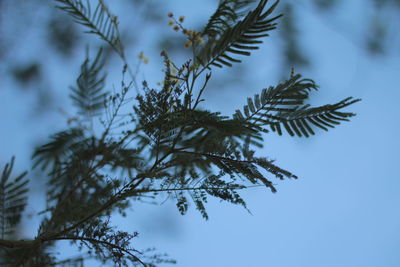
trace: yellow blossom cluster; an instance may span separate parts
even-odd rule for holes
[[[176,20],[173,13],[169,12],[167,15],[170,19],[167,25],[173,27],[173,30],[178,32],[180,29],[184,35],[185,34],[188,38],[184,45],[185,48],[188,48],[194,45],[200,44],[200,45],[204,44],[204,40],[201,35],[201,33],[193,30],[189,30],[183,27],[182,23],[185,21],[185,17],[181,16]]]
[[[189,48],[190,47],[194,44],[200,44],[200,45],[204,44],[204,40],[201,35],[201,33],[196,31],[192,30],[183,29],[183,33],[188,36],[188,39],[184,45],[185,48]]]
[[[176,31],[178,31],[183,28],[181,24],[182,23],[184,22],[185,18],[184,16],[180,16],[178,19],[178,21],[176,20],[172,12],[170,12],[166,15],[170,18],[171,18],[168,22],[168,26],[173,26],[173,29]]]
[[[138,58],[143,61],[144,64],[148,64],[149,63],[149,59],[145,56],[143,52],[141,52],[138,54]]]

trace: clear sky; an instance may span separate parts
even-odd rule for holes
[[[308,139],[281,137],[271,134],[265,138],[265,148],[257,153],[275,159],[277,164],[299,176],[299,180],[276,181],[278,191],[275,195],[265,188],[255,188],[244,190],[243,195],[252,214],[241,208],[212,199],[207,207],[210,217],[208,221],[203,220],[198,212],[192,208],[185,217],[180,215],[173,202],[168,201],[160,205],[135,204],[127,218],[114,219],[122,229],[140,232],[140,237],[132,242],[135,247],[154,247],[178,260],[177,267],[221,267],[262,266],[285,267],[400,267],[400,225],[399,202],[400,175],[398,170],[400,145],[400,131],[398,102],[400,98],[398,79],[400,75],[399,37],[394,37],[390,55],[382,58],[372,58],[361,48],[362,42],[356,32],[363,28],[362,12],[371,12],[359,1],[348,1],[329,16],[323,16],[307,4],[294,5],[303,11],[298,23],[303,35],[302,42],[313,63],[313,68],[297,71],[316,81],[320,88],[311,101],[316,104],[332,103],[348,96],[353,96],[364,100],[347,109],[358,114],[350,123],[345,123],[328,132],[318,131],[317,135]],[[13,90],[12,81],[5,79],[0,88],[0,120],[2,124],[0,135],[0,160],[2,164],[12,155],[17,155],[17,168],[28,168],[32,144],[49,132],[61,129],[65,125],[60,115],[49,114],[36,120],[32,119],[29,106],[32,102],[27,95]],[[249,70],[243,72],[253,81],[237,86],[228,82],[229,87],[213,90],[212,86],[221,86],[213,82],[207,92],[207,108],[216,109],[228,115],[245,104],[246,98],[279,81],[281,73],[279,66],[279,46],[278,33],[273,32],[260,51],[256,51],[251,58],[244,59]],[[214,0],[203,1],[170,1],[164,5],[166,12],[185,15],[190,23],[204,20],[204,16],[212,12]],[[142,69],[146,78],[154,81],[159,80],[161,67],[158,53],[149,54],[150,64]],[[61,79],[64,84],[71,84],[74,80],[75,72],[55,72],[52,80]],[[60,98],[55,105],[61,108],[69,108],[64,104],[68,93],[65,88],[57,88],[57,94]],[[158,29],[169,30],[165,23],[148,32],[145,43],[151,41]],[[229,71],[214,73],[230,78]],[[31,203],[27,213],[36,211]],[[49,65],[59,63],[49,58]],[[34,198],[39,203],[44,198]],[[34,52],[34,47],[26,55]],[[36,190],[41,191],[36,183]],[[26,235],[31,231],[25,229]]]

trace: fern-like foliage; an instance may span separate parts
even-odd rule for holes
[[[222,0],[201,34],[188,34],[193,46],[193,57],[179,68],[169,58],[165,51],[161,52],[164,62],[164,80],[161,88],[150,88],[147,82],[143,82],[143,94],[137,96],[131,112],[124,108],[136,96],[128,97],[133,81],[127,85],[122,78],[121,91],[106,97],[104,66],[101,49],[93,59],[86,57],[70,96],[80,115],[89,120],[98,115],[103,115],[99,122],[104,126],[103,132],[97,133],[94,127],[89,127],[78,118],[70,128],[52,135],[47,143],[37,148],[33,155],[34,165],[50,170],[47,174],[47,205],[36,238],[32,240],[3,240],[4,235],[8,234],[19,220],[26,203],[27,181],[24,173],[9,183],[14,157],[4,170],[0,182],[0,246],[5,248],[4,261],[0,260],[1,266],[46,266],[82,264],[85,257],[57,259],[51,249],[58,240],[68,240],[103,263],[111,262],[116,266],[145,266],[152,267],[163,262],[174,262],[161,255],[147,257],[131,247],[132,239],[138,235],[116,230],[109,223],[109,219],[115,211],[125,216],[125,211],[132,201],[141,201],[148,198],[154,199],[157,194],[164,193],[175,200],[180,213],[185,215],[191,203],[208,220],[206,205],[209,196],[248,208],[239,193],[240,189],[258,186],[268,187],[273,193],[277,190],[274,181],[285,179],[297,179],[296,175],[276,165],[274,161],[264,156],[257,156],[254,147],[264,147],[263,132],[277,131],[280,135],[284,130],[291,135],[307,136],[314,135],[314,128],[329,129],[355,114],[340,111],[359,100],[347,98],[335,104],[311,107],[306,102],[311,91],[318,89],[313,81],[294,74],[285,82],[265,89],[248,100],[242,111],[237,110],[233,117],[223,116],[220,112],[205,110],[198,106],[211,75],[205,71],[212,66],[224,67],[240,61],[234,55],[250,55],[250,51],[258,48],[262,38],[277,26],[275,22],[280,16],[270,17],[278,2],[264,11],[268,0],[260,0],[258,5],[246,15],[243,11],[250,6],[252,0]],[[109,43],[124,61],[123,76],[129,69],[120,44],[116,18],[112,16],[101,0],[93,12],[87,0],[56,0],[60,9],[69,13],[75,20]],[[207,39],[205,46],[201,46],[202,37]],[[121,170],[120,175],[116,175],[115,170]]]
[[[19,222],[23,211],[26,205],[28,189],[27,187],[28,183],[28,179],[25,178],[27,172],[24,172],[15,178],[11,180],[10,178],[14,163],[15,158],[12,156],[11,162],[6,164],[3,171],[1,175],[0,186],[0,230],[1,238],[4,239],[4,237],[13,233],[14,228]]]
[[[210,25],[206,28],[210,35],[220,31],[222,34],[216,37],[210,37],[205,46],[201,48],[197,56],[198,59],[202,65],[208,67],[211,65],[218,67],[228,66],[231,67],[233,63],[240,63],[242,60],[237,59],[235,55],[242,55],[249,56],[252,50],[258,49],[262,41],[258,39],[269,36],[267,32],[276,28],[276,24],[275,22],[281,15],[270,18],[269,17],[277,5],[279,1],[275,2],[267,11],[263,12],[263,10],[267,4],[267,0],[262,0],[254,10],[250,12],[241,20],[232,27],[226,24],[224,19],[221,20],[225,22],[212,20]],[[234,18],[233,13],[229,13],[226,9],[221,11],[220,17],[226,12],[228,17]]]
[[[79,114],[83,115],[87,118],[92,118],[92,117],[100,114],[104,107],[105,99],[107,94],[104,90],[106,74],[102,72],[104,65],[104,60],[102,57],[102,49],[99,50],[94,60],[91,60],[88,55],[81,66],[81,70],[76,82],[77,85],[75,87],[71,87],[72,92],[71,92],[70,96],[73,101],[73,104],[79,108]]]
[[[73,17],[76,22],[88,28],[87,33],[95,34],[105,41],[122,57],[124,57],[124,52],[122,44],[120,40],[117,17],[112,15],[107,7],[102,0],[99,0],[97,6],[93,9],[90,4],[89,0],[84,1],[78,0],[55,0],[58,4],[58,8],[66,12]]]
[[[210,38],[215,38],[222,35],[225,31],[234,25],[244,14],[246,8],[254,1],[252,0],[221,0],[216,10],[210,18],[207,24],[204,28],[202,32],[202,36],[207,36]]]
[[[165,75],[163,88],[160,90],[149,88],[146,82],[143,83],[143,87],[144,95],[139,95],[135,98],[138,100],[138,105],[134,107],[139,127],[135,130],[144,132],[151,141],[159,146],[172,141],[178,132],[180,126],[181,127],[188,121],[188,117],[191,112],[193,112],[190,108],[189,93],[184,93],[184,100],[182,101],[183,90],[177,79],[179,77],[184,76],[183,71],[188,69],[189,65],[188,61],[182,68],[180,68],[177,72],[176,76],[172,75],[171,70],[172,63],[165,52],[162,52],[165,68]]]
[[[338,125],[343,121],[349,121],[349,118],[355,116],[355,113],[339,111],[342,109],[361,100],[359,99],[353,99],[351,96],[334,104],[329,104],[317,107],[311,107],[308,105],[304,105],[289,113],[285,112],[276,114],[272,120],[265,120],[270,126],[272,131],[281,132],[281,125],[283,125],[285,129],[291,136],[308,137],[315,134],[313,128],[316,127],[328,131],[329,128],[333,128]]]
[[[246,207],[244,202],[235,191],[249,184],[266,186],[276,193],[276,190],[271,180],[266,177],[269,173],[279,179],[290,178],[297,178],[293,174],[277,166],[271,161],[261,157],[255,157],[254,152],[249,149],[250,145],[262,146],[262,137],[257,127],[249,123],[234,119],[204,110],[183,110],[165,114],[153,120],[148,117],[149,124],[144,124],[142,129],[153,139],[151,159],[162,157],[166,154],[171,154],[170,158],[152,173],[144,173],[143,176],[152,178],[161,181],[161,190],[177,192],[174,196],[176,198],[179,211],[184,215],[188,206],[188,194],[204,218],[208,218],[205,206],[207,194],[219,197],[224,200]],[[168,137],[161,136],[157,139],[154,131],[164,126],[174,130],[175,134]],[[146,115],[145,109],[136,109],[141,112],[137,114],[145,119]],[[221,178],[227,175],[234,181],[228,181]],[[217,169],[221,175],[217,176],[212,173]],[[235,183],[236,178],[242,182]],[[187,194],[180,191],[189,191]],[[165,144],[163,140],[169,140]],[[144,191],[149,189],[144,187]]]
[[[54,166],[62,162],[63,159],[70,156],[73,149],[79,146],[79,144],[84,138],[84,131],[79,128],[70,128],[70,129],[57,133],[51,136],[52,141],[43,145],[36,149],[32,157],[35,161],[34,163],[34,167],[40,165],[44,171],[50,164]]]
[[[57,238],[60,240],[70,240],[74,243],[78,243],[81,250],[85,246],[89,249],[97,254],[102,263],[113,262],[118,262],[120,266],[128,266],[129,263],[141,263],[141,266],[147,266],[136,255],[141,253],[134,249],[129,247],[130,240],[137,236],[137,232],[130,234],[120,231],[115,231],[109,224],[109,219],[95,219],[88,224],[83,228],[67,234]]]
[[[359,99],[347,98],[335,104],[330,104],[317,107],[311,107],[304,102],[308,99],[310,91],[318,89],[313,81],[308,79],[301,79],[301,75],[297,74],[275,87],[266,88],[262,90],[261,95],[256,94],[254,99],[248,98],[247,105],[244,106],[243,113],[237,109],[233,117],[244,122],[248,122],[257,127],[261,127],[265,133],[271,130],[282,136],[283,129],[287,131],[291,136],[308,137],[315,134],[313,128],[317,127],[326,131],[343,121],[348,121],[348,118],[354,116],[354,113],[344,112],[340,112],[341,109],[359,101]]]

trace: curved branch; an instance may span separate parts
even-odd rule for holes
[[[100,244],[106,246],[119,250],[127,254],[146,267],[146,264],[141,261],[138,257],[133,254],[127,249],[121,247],[115,244],[103,240],[93,239],[95,238],[90,238],[75,236],[66,236],[62,237],[55,237],[47,239],[45,240],[47,241],[60,240],[64,240],[85,241],[92,243]],[[134,249],[130,249],[138,253],[140,253],[140,252]]]

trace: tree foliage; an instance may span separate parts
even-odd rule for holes
[[[13,233],[15,227],[19,222],[23,211],[26,205],[28,188],[27,187],[28,181],[26,177],[27,172],[25,172],[10,181],[11,174],[14,164],[15,157],[11,158],[11,162],[6,164],[2,173],[0,183],[0,230],[2,240]]]
[[[98,50],[94,59],[87,54],[81,66],[81,71],[69,95],[77,110],[77,116],[71,119],[70,128],[52,135],[49,141],[37,148],[33,154],[34,166],[42,168],[47,174],[47,208],[41,212],[42,219],[36,237],[32,240],[14,240],[5,238],[18,222],[26,202],[27,185],[26,172],[9,182],[14,159],[5,167],[2,175],[0,193],[2,237],[1,241],[3,266],[77,266],[89,258],[120,266],[154,266],[163,262],[174,263],[166,255],[133,248],[131,242],[138,234],[120,231],[110,223],[110,217],[117,212],[124,215],[131,202],[163,194],[174,200],[180,213],[184,215],[192,204],[205,219],[209,218],[206,208],[207,198],[211,196],[247,208],[245,200],[240,196],[240,190],[254,186],[265,186],[273,192],[277,191],[273,179],[297,179],[295,175],[264,156],[256,156],[256,149],[264,146],[264,135],[272,131],[281,135],[285,130],[290,136],[308,137],[315,134],[317,128],[328,130],[355,115],[342,109],[358,101],[358,99],[347,98],[337,103],[314,107],[307,104],[309,94],[317,89],[317,85],[311,80],[292,73],[288,79],[277,85],[261,89],[261,93],[247,99],[242,112],[238,109],[232,116],[225,116],[218,112],[200,108],[199,104],[211,78],[211,68],[227,66],[241,62],[235,56],[249,55],[276,26],[281,15],[272,15],[278,1],[267,7],[267,0],[262,0],[252,9],[251,1],[222,0],[202,32],[189,32],[177,21],[178,25],[187,36],[192,46],[192,57],[180,66],[171,60],[165,50],[161,53],[164,63],[164,80],[160,88],[153,88],[144,80],[139,94],[132,94],[134,76],[126,62],[117,26],[117,19],[101,0],[93,11],[89,2],[74,0],[57,0],[60,9],[68,13],[76,21],[107,42],[124,61],[120,91],[106,92],[105,87],[105,68],[102,50]],[[82,251],[82,256],[76,258],[58,259],[54,253],[53,245],[62,240],[68,240]],[[132,81],[126,84],[126,72]]]
[[[247,14],[244,18],[236,22],[239,14],[230,14],[235,11],[230,7],[231,2],[241,2],[239,1],[222,1],[216,12],[212,16],[202,34],[210,38],[197,57],[204,66],[212,65],[222,67],[223,65],[231,67],[233,63],[239,63],[242,62],[233,55],[241,55],[250,56],[250,51],[260,48],[257,46],[262,43],[261,38],[268,36],[267,32],[276,29],[276,23],[274,23],[281,15],[276,16],[271,18],[269,17],[274,10],[279,1],[276,2],[268,9],[263,13],[267,0],[259,1],[258,6]],[[240,3],[242,7],[246,3]]]

